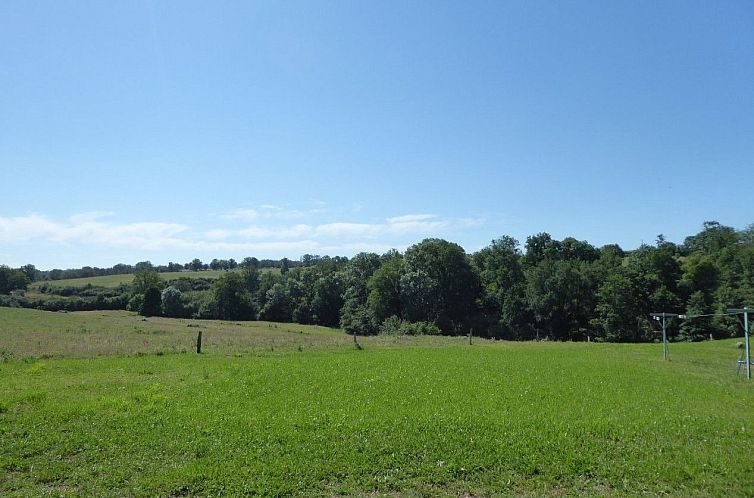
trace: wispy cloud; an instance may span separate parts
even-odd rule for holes
[[[293,209],[271,204],[263,204],[259,206],[251,208],[237,208],[220,215],[221,219],[232,221],[237,221],[252,222],[260,220],[288,220],[303,219],[309,217],[326,213],[326,209],[323,205],[318,203],[315,207],[308,209]]]
[[[317,239],[370,239],[409,235],[421,236],[436,233],[442,230],[453,230],[473,227],[480,225],[480,220],[468,218],[458,219],[440,219],[437,215],[427,214],[411,214],[388,218],[382,222],[372,223],[336,222],[313,225],[302,224],[285,227],[276,227],[253,225],[238,231],[239,235],[252,239],[288,239],[300,237],[309,237]]]
[[[93,244],[105,246],[131,247],[152,249],[170,246],[174,242],[180,240],[177,236],[187,231],[188,227],[182,224],[155,222],[144,222],[121,224],[98,221],[102,214],[92,213],[82,213],[70,217],[67,222],[59,222],[38,214],[16,217],[0,217],[0,242],[8,243],[44,240],[61,244]]]
[[[56,247],[90,251],[94,248],[116,248],[132,252],[136,261],[144,251],[171,253],[180,251],[184,252],[226,254],[261,254],[276,256],[310,253],[331,254],[350,254],[361,251],[383,252],[391,248],[401,248],[425,236],[440,236],[444,233],[461,231],[478,225],[480,221],[475,219],[444,219],[432,214],[409,214],[387,218],[373,223],[339,221],[319,224],[285,224],[270,218],[263,220],[249,212],[236,210],[234,218],[229,218],[236,226],[208,228],[191,227],[183,224],[158,221],[119,223],[113,213],[103,212],[78,213],[62,221],[37,213],[13,217],[0,217],[0,242],[7,247],[32,244],[36,247]],[[266,224],[242,226],[250,218]],[[271,206],[265,206],[265,211],[272,211]]]
[[[429,220],[437,217],[437,215],[429,214],[408,214],[406,215],[399,216],[388,218],[387,221],[389,223],[396,223],[419,222]]]
[[[205,232],[205,236],[210,239],[216,240],[221,239],[225,239],[231,236],[233,233],[232,231],[221,229],[213,229]]]
[[[227,220],[231,220],[252,221],[256,220],[259,216],[259,212],[254,209],[243,208],[239,208],[223,214],[220,217]]]
[[[302,224],[289,227],[274,227],[252,226],[239,230],[238,234],[244,237],[252,239],[286,239],[306,237],[310,236],[313,232],[313,227]]]

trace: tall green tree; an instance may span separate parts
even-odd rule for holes
[[[277,282],[267,291],[264,305],[260,312],[260,319],[269,321],[280,322],[287,322],[291,321],[293,300],[291,298],[287,288],[283,283]]]
[[[589,263],[581,261],[573,261],[546,259],[527,271],[527,287],[526,296],[529,307],[535,318],[537,328],[550,337],[557,340],[584,340],[590,329],[590,320],[593,316],[594,300],[597,284]]]
[[[212,287],[212,291],[219,319],[226,320],[250,320],[256,318],[256,310],[250,293],[246,288],[243,276],[236,272],[226,272],[216,279]]]
[[[700,292],[706,306],[709,306],[712,302],[713,294],[718,286],[719,274],[719,270],[712,256],[695,253],[685,259],[683,263],[683,272],[680,284],[685,289],[688,294],[692,294]]]
[[[0,294],[7,294],[14,290],[25,290],[30,282],[26,272],[21,269],[12,269],[4,265],[0,265]]]
[[[738,242],[739,236],[732,227],[724,226],[716,221],[707,221],[703,223],[703,230],[695,235],[687,237],[684,242],[684,248],[691,253],[699,253],[709,255],[715,254],[725,248]]]
[[[329,327],[337,327],[340,319],[340,311],[343,304],[344,284],[341,274],[337,273],[330,273],[317,279],[313,287],[313,297],[311,303],[312,314],[315,323]]]
[[[282,258],[280,264],[280,273],[284,275],[285,274],[289,271],[290,262],[289,262],[288,258]]]
[[[404,317],[403,306],[401,300],[401,279],[405,268],[402,256],[398,252],[384,262],[380,268],[369,278],[367,285],[368,294],[367,303],[367,308],[375,323],[379,324],[391,316]]]
[[[161,293],[161,308],[163,316],[172,317],[179,317],[183,316],[182,292],[172,285],[165,288]]]
[[[648,314],[652,312],[647,308],[647,296],[640,277],[626,268],[618,267],[601,283],[596,295],[595,317],[590,322],[596,327],[598,335],[608,341],[615,342],[636,342],[646,339],[646,334],[652,330],[647,321]]]
[[[518,246],[518,241],[508,236],[504,236],[492,241],[491,245],[472,255],[472,264],[481,281],[483,289],[480,305],[483,313],[491,322],[488,326],[491,336],[511,339],[528,337],[531,329],[528,325],[529,318],[527,311],[525,300],[526,281],[522,265],[522,256]]]
[[[374,320],[368,308],[368,281],[381,266],[382,260],[377,254],[362,252],[353,257],[343,271],[343,282],[344,286],[343,303],[340,313],[340,325],[347,331],[361,335],[376,333],[379,322]]]
[[[407,248],[404,257],[406,272],[401,280],[401,290],[407,299],[406,310],[409,320],[433,322],[446,333],[463,333],[468,325],[468,318],[475,312],[475,302],[480,292],[480,284],[463,249],[459,245],[440,239],[426,239],[420,243]]]
[[[143,301],[140,310],[140,314],[144,316],[161,316],[161,293],[158,287],[148,287],[144,293]]]
[[[556,259],[554,254],[557,250],[557,244],[548,233],[544,232],[531,236],[527,237],[525,248],[525,255],[523,261],[526,267],[533,267],[537,265],[545,259]]]
[[[143,267],[134,273],[134,277],[132,283],[133,292],[137,294],[144,294],[151,288],[155,288],[159,291],[163,286],[164,283],[157,272],[145,267]]]
[[[697,341],[705,339],[711,332],[712,321],[708,317],[695,317],[698,315],[708,314],[711,310],[702,291],[696,291],[691,295],[686,308],[686,315],[688,318],[683,321],[680,327],[679,335],[679,339],[690,341]]]

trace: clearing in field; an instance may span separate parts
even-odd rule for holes
[[[398,496],[595,495],[750,496],[754,493],[752,385],[733,374],[737,354],[733,340],[673,345],[673,361],[663,362],[659,344],[515,343],[445,338],[366,338],[358,351],[340,330],[285,324],[148,319],[121,312],[59,314],[0,308],[0,494],[4,496],[202,496],[213,495]],[[191,353],[197,330],[204,333],[206,354]]]

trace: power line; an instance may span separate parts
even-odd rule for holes
[[[747,379],[751,379],[751,362],[748,313],[754,313],[754,309],[745,307],[741,309],[729,309],[722,313],[715,313],[691,315],[686,315],[662,312],[651,313],[651,315],[654,320],[661,322],[663,338],[663,356],[666,361],[668,358],[668,343],[666,329],[669,320],[674,318],[684,320],[705,317],[727,316],[734,315],[743,315],[743,323],[745,338],[745,360],[738,360],[739,369],[742,363],[746,364]]]
[[[712,313],[708,314],[688,315],[678,315],[678,318],[685,319],[689,319],[703,317],[725,316],[736,315],[741,314],[738,312],[728,312],[726,313]]]

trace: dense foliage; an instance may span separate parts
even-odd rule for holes
[[[570,237],[557,241],[545,232],[528,237],[522,250],[517,240],[505,235],[470,256],[459,245],[440,239],[427,239],[410,247],[402,254],[394,250],[385,254],[361,253],[351,259],[306,255],[298,262],[245,259],[237,265],[233,260],[213,260],[209,267],[229,270],[216,279],[186,278],[165,282],[149,262],[137,264],[132,285],[116,289],[53,287],[40,286],[38,291],[52,295],[48,300],[22,295],[29,282],[46,276],[30,265],[16,270],[0,266],[0,292],[13,295],[0,299],[0,305],[35,307],[43,309],[128,309],[150,315],[238,320],[264,320],[341,327],[352,335],[421,333],[468,334],[507,339],[598,340],[625,342],[656,340],[658,328],[650,319],[650,312],[659,311],[690,315],[712,315],[728,308],[754,304],[754,225],[740,232],[715,222],[706,222],[702,231],[677,246],[659,235],[655,245],[624,252],[617,244],[598,248]],[[671,323],[671,335],[682,340],[729,337],[738,331],[736,318],[704,316]],[[190,269],[202,269],[199,259],[185,265]],[[281,271],[259,271],[272,265]]]
[[[177,272],[187,270],[195,271],[210,270],[229,270],[252,265],[258,268],[288,268],[312,266],[317,264],[324,258],[317,255],[304,254],[299,261],[292,261],[285,258],[278,260],[265,259],[259,260],[253,257],[244,258],[240,263],[232,259],[214,259],[208,263],[203,262],[197,258],[185,263],[170,262],[166,265],[154,265],[149,261],[138,262],[134,265],[120,263],[108,268],[102,268],[87,266],[81,268],[65,269],[55,269],[47,271],[39,271],[32,265],[27,265],[23,268],[29,277],[30,281],[43,280],[58,280],[78,278],[86,278],[110,275],[120,275],[131,274],[143,269],[160,273],[171,272]]]

